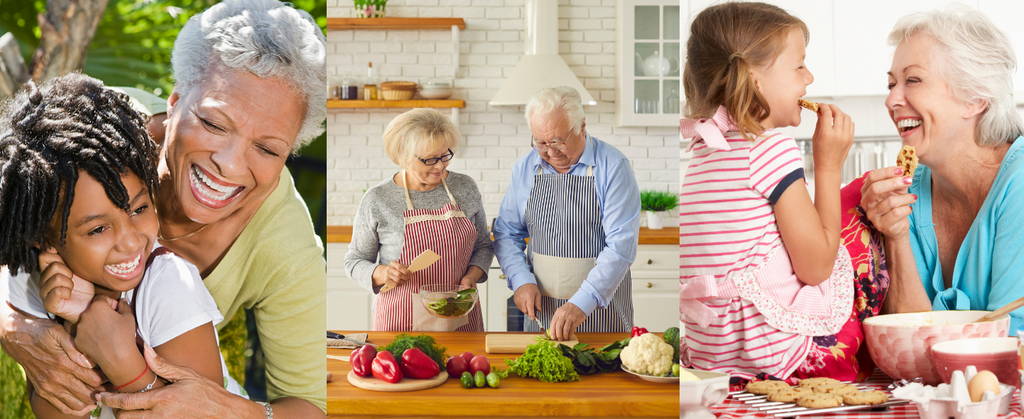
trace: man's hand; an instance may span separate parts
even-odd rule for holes
[[[514,300],[517,308],[525,314],[532,320],[536,320],[536,311],[539,310],[541,303],[541,295],[538,286],[535,284],[526,284],[519,287],[514,293]]]
[[[16,312],[11,312],[6,319],[2,319],[3,328],[0,332],[0,344],[5,352],[23,367],[27,378],[34,388],[36,394],[46,400],[64,414],[84,415],[95,408],[92,395],[104,381],[97,372],[91,369],[92,365],[86,356],[77,350],[70,335],[59,324],[47,319],[35,319]]]
[[[587,317],[585,313],[574,304],[568,302],[557,309],[551,320],[551,326],[549,332],[552,339],[557,340],[568,340],[574,337],[574,330],[585,321]]]
[[[78,323],[79,317],[89,306],[95,294],[95,289],[93,284],[73,274],[52,246],[40,254],[38,259],[40,266],[41,273],[39,281],[40,296],[47,311],[63,318],[72,323]]]

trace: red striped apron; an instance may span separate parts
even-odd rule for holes
[[[472,221],[466,217],[443,180],[441,180],[451,202],[436,210],[414,209],[408,189],[404,186],[406,177],[404,170],[402,175],[408,209],[403,212],[404,224],[404,245],[398,262],[408,267],[414,258],[429,248],[439,255],[440,259],[425,269],[412,274],[410,281],[387,292],[376,294],[373,324],[374,331],[484,331],[479,301],[466,318],[458,319],[443,319],[431,315],[422,304],[418,294],[420,285],[449,284],[457,286],[467,270],[478,233]]]

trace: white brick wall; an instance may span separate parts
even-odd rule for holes
[[[454,80],[455,98],[467,101],[459,122],[464,139],[458,156],[448,169],[472,176],[480,188],[488,218],[496,217],[510,177],[510,170],[515,161],[529,152],[529,133],[521,107],[492,107],[487,104],[514,67],[523,51],[523,0],[390,0],[386,12],[388,17],[460,17],[466,20],[466,29],[460,33],[460,77]],[[614,127],[615,27],[615,0],[559,0],[559,53],[599,104],[585,108],[590,134],[614,145],[630,158],[641,189],[653,188],[677,191],[679,178],[678,131],[672,128]],[[328,34],[328,76],[341,76],[348,72],[361,79],[366,73],[366,63],[372,60],[378,81],[401,80],[424,82],[435,78],[450,81],[453,77],[451,32],[444,30],[400,30],[374,31],[330,30]],[[363,191],[399,170],[384,154],[380,139],[385,126],[405,109],[330,109],[328,115],[328,225],[351,225]],[[328,0],[329,17],[354,17],[351,0]],[[671,217],[664,224],[671,225],[677,221]]]

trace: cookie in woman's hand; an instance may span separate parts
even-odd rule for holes
[[[897,158],[897,165],[904,170],[904,175],[912,177],[918,164],[918,158],[916,155],[914,147],[909,145],[904,145],[900,151]]]

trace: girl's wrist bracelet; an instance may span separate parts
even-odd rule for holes
[[[148,365],[146,365],[142,373],[134,379],[129,382],[119,386],[114,387],[114,390],[118,390],[131,384],[137,381],[144,376],[144,375],[148,370]]]

